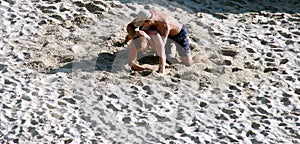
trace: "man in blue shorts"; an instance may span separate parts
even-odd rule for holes
[[[169,14],[167,12],[155,9],[151,9],[149,10],[141,10],[133,21],[127,25],[127,29],[128,35],[127,39],[130,40],[135,38],[138,36],[143,36],[147,35],[145,31],[149,30],[158,32],[151,37],[152,41],[157,53],[160,57],[159,70],[160,73],[164,73],[165,69],[166,62],[166,58],[170,58],[170,46],[169,48],[170,43],[174,43],[178,52],[179,56],[181,56],[182,63],[188,66],[192,65],[194,63],[193,59],[190,55],[191,52],[187,29],[186,26],[180,23],[173,17]],[[132,60],[135,58],[130,58],[130,55],[135,55],[131,53],[129,54],[129,59]],[[134,66],[135,64],[130,62],[131,66]]]

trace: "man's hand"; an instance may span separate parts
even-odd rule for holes
[[[135,71],[139,71],[148,70],[153,71],[154,69],[149,67],[143,66],[135,62],[133,63],[132,64],[131,69]]]

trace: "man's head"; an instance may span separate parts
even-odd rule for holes
[[[152,13],[148,10],[141,10],[136,17],[135,22],[135,26],[137,27],[141,26],[144,21],[150,19],[152,15]]]

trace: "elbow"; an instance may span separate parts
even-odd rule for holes
[[[133,38],[135,34],[135,31],[136,27],[132,24],[134,23],[130,23],[129,25],[128,23],[126,30],[128,34],[128,36],[131,40]]]

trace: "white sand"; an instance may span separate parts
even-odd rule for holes
[[[153,0],[145,2],[135,1],[80,1],[57,0],[52,2],[36,0],[36,1],[17,1],[13,2],[0,1],[0,143],[144,143],[300,143],[300,73],[300,16],[299,12],[300,3],[296,1],[282,2],[265,1],[259,2],[238,1],[226,2],[219,0],[214,2],[210,1],[191,0],[159,1]],[[127,45],[121,45],[126,35],[125,26],[141,8],[154,7],[168,11],[188,27],[194,54],[215,52],[214,57],[201,63],[188,67],[178,64],[168,67],[165,76],[156,73],[132,72],[127,64]]]

